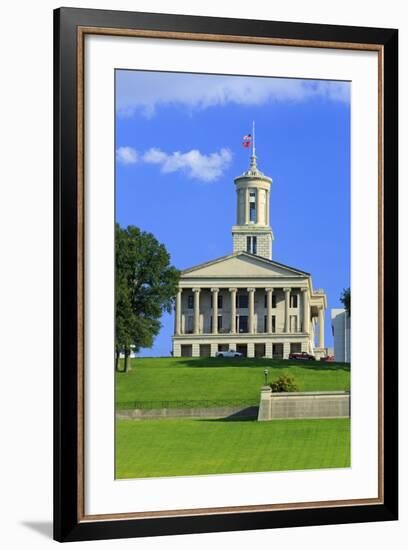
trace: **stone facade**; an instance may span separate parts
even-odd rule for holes
[[[313,290],[311,274],[279,263],[272,260],[272,246],[273,236],[269,218],[269,199],[272,180],[258,170],[254,154],[249,170],[235,179],[237,198],[237,222],[232,229],[234,253],[183,271],[179,283],[179,290],[176,301],[175,328],[173,339],[173,356],[215,356],[218,351],[236,350],[247,356],[287,358],[290,353],[303,351],[320,356],[324,354],[324,314],[327,304],[324,290]]]
[[[248,247],[248,242],[253,246],[253,240],[254,236],[256,239],[257,255],[267,258],[271,259],[272,251],[272,244],[273,238],[271,232],[255,231],[249,232],[248,229],[244,232],[239,232],[241,231],[233,229],[233,251],[236,252],[242,251],[246,251]],[[248,241],[249,237],[252,241]]]

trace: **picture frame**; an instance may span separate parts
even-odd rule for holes
[[[283,527],[397,520],[398,516],[398,422],[397,403],[398,381],[398,302],[397,281],[398,218],[397,214],[398,112],[398,30],[390,29],[231,19],[180,15],[60,8],[54,12],[54,335],[54,538],[60,542],[68,541],[273,528]],[[249,505],[244,499],[239,505],[221,508],[211,507],[130,513],[87,514],[85,505],[87,480],[84,471],[85,440],[91,436],[85,427],[86,402],[84,316],[87,305],[84,274],[86,257],[85,234],[89,227],[84,208],[85,168],[87,161],[84,116],[86,90],[84,86],[84,40],[89,35],[161,40],[209,42],[219,44],[249,44],[256,46],[344,50],[355,52],[375,52],[378,58],[378,240],[378,315],[378,419],[378,495],[370,498]]]

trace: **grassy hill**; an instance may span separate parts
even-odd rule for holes
[[[269,422],[258,422],[253,420],[203,419],[199,420],[181,419],[134,421],[130,420],[116,421],[116,478],[127,478],[273,471],[299,470],[325,468],[342,468],[350,466],[350,421],[346,419],[280,420]]]
[[[177,407],[183,406],[183,401],[195,401],[197,406],[214,406],[214,401],[221,405],[231,400],[241,400],[247,404],[258,404],[260,389],[264,382],[264,369],[267,368],[269,372],[268,380],[273,381],[284,373],[294,377],[301,391],[350,390],[350,365],[342,363],[307,362],[265,359],[231,358],[132,358],[130,373],[116,373],[116,405],[118,409],[135,408],[135,401],[146,402],[145,408],[149,408],[148,401],[178,401]]]

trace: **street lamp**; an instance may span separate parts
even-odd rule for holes
[[[267,385],[268,373],[268,369],[264,369],[265,382],[265,386]]]

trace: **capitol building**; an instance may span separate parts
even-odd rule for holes
[[[248,357],[287,358],[290,353],[303,351],[314,355],[318,358],[326,354],[324,338],[324,321],[327,299],[324,290],[313,288],[311,274],[272,260],[272,253],[274,237],[270,223],[270,196],[272,180],[258,169],[255,150],[253,146],[249,169],[235,179],[236,197],[236,224],[232,228],[233,253],[189,268],[182,271],[176,301],[174,335],[172,339],[172,352],[175,357],[203,357],[214,356],[219,351],[235,350]]]

